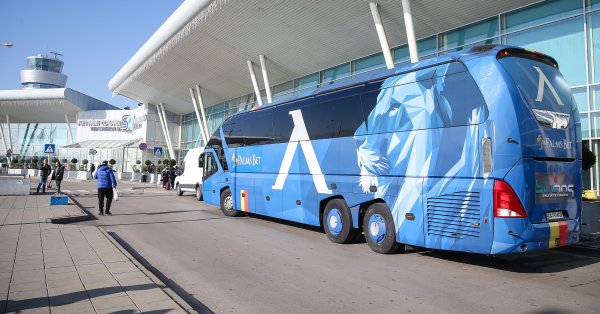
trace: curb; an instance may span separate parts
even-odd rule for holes
[[[197,313],[188,303],[145,267],[124,248],[114,237],[101,227],[97,227],[104,236],[123,254],[143,273],[174,301],[177,304],[185,311],[188,313]]]

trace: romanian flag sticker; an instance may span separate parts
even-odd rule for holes
[[[568,226],[567,222],[563,221],[549,223],[550,229],[549,248],[553,248],[567,245],[568,230]]]

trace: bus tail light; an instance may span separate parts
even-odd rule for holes
[[[505,182],[498,180],[494,180],[494,217],[501,218],[524,218],[528,216],[524,209],[519,199],[512,188]]]

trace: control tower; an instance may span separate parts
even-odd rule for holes
[[[27,68],[21,71],[20,75],[21,79],[21,84],[24,89],[64,88],[66,86],[67,76],[61,73],[64,63],[63,61],[58,59],[59,53],[53,53],[55,57],[50,57],[39,54],[27,58]]]

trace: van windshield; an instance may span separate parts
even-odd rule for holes
[[[508,54],[502,55],[504,51],[499,53],[498,61],[509,74],[517,85],[528,106],[531,108],[538,121],[545,127],[561,128],[565,128],[568,123],[569,117],[573,107],[573,101],[568,85],[556,67],[555,69],[556,64],[551,62],[553,59],[541,55],[538,59],[536,54],[523,51],[519,54]]]

